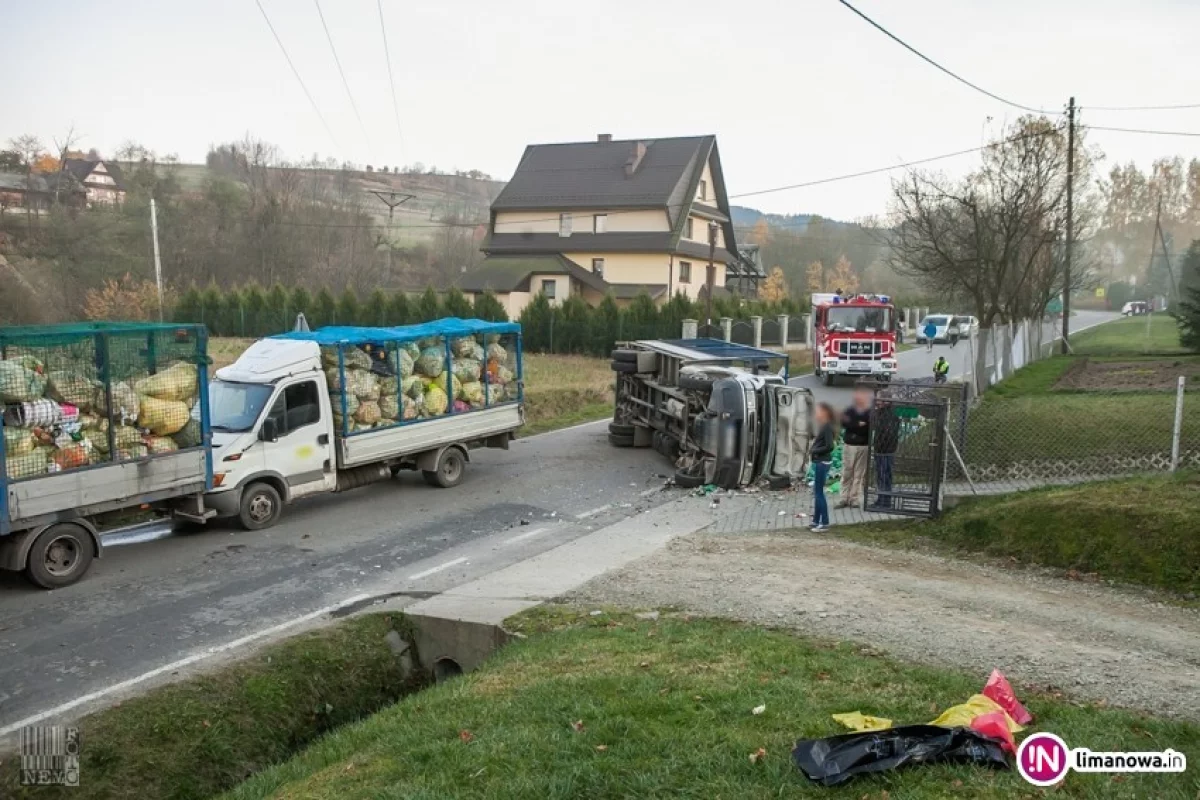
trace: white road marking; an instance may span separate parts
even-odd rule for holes
[[[541,528],[536,528],[508,539],[504,543],[505,545],[510,544],[527,539],[545,532],[549,528],[543,527]]]
[[[451,567],[467,562],[467,557],[460,557],[416,574],[409,576],[408,580],[417,580],[439,572]]]
[[[136,676],[82,696],[68,702],[0,728],[0,739],[25,727],[62,714],[78,707],[137,685],[160,675],[173,672],[212,656],[230,651],[255,640],[267,637],[341,609],[370,599],[370,595],[361,594],[331,605],[223,644],[215,646]]]
[[[577,429],[591,426],[603,423],[612,423],[611,417],[604,418],[574,425],[522,438],[516,441],[526,441],[540,437],[546,437]]]
[[[585,519],[594,516],[610,509],[612,504],[607,504],[575,515],[577,519]]]

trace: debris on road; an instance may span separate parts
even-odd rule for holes
[[[832,719],[840,723],[851,730],[857,732],[884,730],[892,727],[892,720],[884,718],[864,715],[858,711],[832,714]]]
[[[760,705],[753,708],[751,713],[756,716],[760,715],[764,713],[766,709],[766,705]]]

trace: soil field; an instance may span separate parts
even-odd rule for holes
[[[1172,391],[1176,389],[1178,376],[1184,376],[1188,390],[1200,390],[1200,358],[1147,358],[1143,359],[1081,359],[1062,375],[1053,388],[1057,390],[1109,392]]]

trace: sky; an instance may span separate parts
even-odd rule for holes
[[[254,134],[296,160],[316,155],[378,166],[419,162],[445,169],[478,169],[505,180],[528,143],[589,140],[602,132],[626,139],[716,133],[730,195],[845,174],[978,146],[1023,113],[953,81],[873,29],[836,0],[610,0],[601,4],[529,0],[382,0],[397,103],[393,106],[377,0],[323,0],[321,7],[362,123],[356,118],[313,1],[260,0],[330,130],[322,124],[252,0],[0,0],[6,68],[0,87],[0,147],[14,136],[33,132],[48,144],[74,124],[87,146],[109,155],[128,138],[187,162],[201,162],[210,145]],[[856,0],[855,6],[900,37],[974,83],[1015,102],[1058,112],[1074,94],[1085,124],[1200,132],[1200,111],[1104,113],[1091,106],[1200,104],[1194,34],[1200,27],[1200,1],[1173,0]],[[732,200],[775,213],[813,213],[845,220],[886,213],[890,179],[884,175]],[[1088,141],[1106,152],[1106,166],[1133,161],[1145,168],[1158,156],[1200,157],[1200,139],[1092,131]],[[965,155],[934,165],[951,176],[966,173],[978,159]]]

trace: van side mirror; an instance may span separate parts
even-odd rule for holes
[[[265,442],[277,442],[279,437],[278,430],[278,425],[274,419],[268,418],[263,421],[259,434],[259,440]]]

